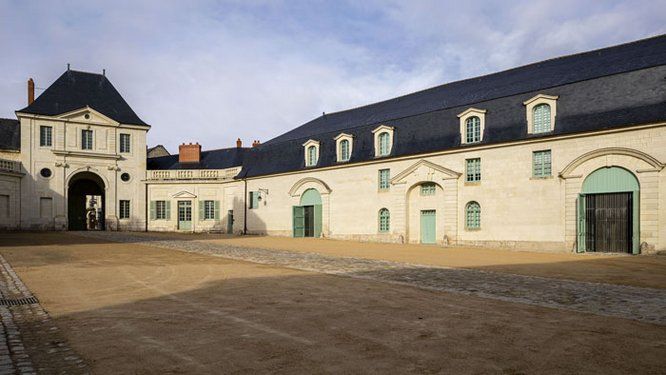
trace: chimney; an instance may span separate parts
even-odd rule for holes
[[[252,144],[252,147],[256,147],[260,145],[260,141],[258,140],[254,140]]]
[[[183,164],[194,163],[200,163],[201,147],[198,143],[194,144],[193,145],[190,141],[189,145],[184,143],[179,146],[179,163]]]
[[[239,137],[236,141],[236,147],[238,148],[242,148],[242,142],[240,138]]]
[[[35,86],[34,82],[32,78],[30,78],[27,83],[28,91],[28,105],[32,104],[34,102],[35,96]]]

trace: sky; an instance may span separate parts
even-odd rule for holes
[[[164,144],[173,154],[181,142],[198,142],[206,149],[233,147],[238,137],[248,146],[254,139],[264,142],[321,115],[376,102],[453,81],[490,73],[554,57],[600,48],[666,33],[666,0],[638,1],[535,1],[430,1],[426,0],[302,1],[16,1],[0,0],[0,117],[15,118],[14,111],[26,107],[26,80],[33,77],[39,94],[64,72],[68,62],[73,69],[101,73],[102,69],[137,114],[152,127],[148,134],[148,145]]]

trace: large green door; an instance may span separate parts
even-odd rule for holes
[[[304,237],[305,231],[305,214],[303,206],[293,206],[293,237]]]
[[[192,201],[178,201],[178,230],[188,231],[192,230]]]
[[[432,244],[436,243],[436,210],[422,210],[421,213],[421,221],[420,225],[421,233],[421,243],[426,244]]]

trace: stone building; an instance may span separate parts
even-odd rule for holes
[[[138,119],[119,118],[81,94],[76,106],[36,113],[30,106],[16,113],[20,122],[20,152],[1,154],[13,166],[0,176],[0,193],[7,197],[8,227],[73,228],[66,209],[67,189],[76,173],[94,173],[102,178],[105,195],[106,229],[205,231],[448,245],[477,245],[553,251],[598,251],[644,253],[666,250],[666,171],[666,35],[612,47],[548,60],[484,76],[451,83],[374,104],[322,116],[264,143],[203,152],[199,144],[181,144],[178,154],[146,159],[144,155],[122,155],[116,141],[120,132],[132,130],[133,150],[145,150],[146,125]],[[88,126],[101,126],[94,134],[106,134],[106,149],[96,149],[99,159],[79,149],[76,138]],[[61,142],[51,150],[36,146],[39,127],[53,123]],[[41,197],[54,199],[52,215],[39,214]],[[130,201],[128,219],[119,218],[119,201]],[[54,167],[54,178],[39,178],[40,169]],[[100,119],[93,125],[80,118],[85,113]],[[123,172],[131,173],[128,181],[117,180]],[[13,216],[17,206],[21,208],[18,220]],[[124,102],[123,113],[133,113]],[[2,146],[16,141],[2,140]]]

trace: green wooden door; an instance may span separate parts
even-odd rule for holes
[[[426,244],[432,244],[436,243],[436,210],[422,210],[421,213],[420,232],[421,230],[421,243]]]
[[[178,230],[188,231],[192,230],[192,201],[178,201]]]
[[[293,206],[293,237],[304,237],[305,227],[305,215],[303,206]]]
[[[320,204],[318,205],[314,205],[314,231],[313,235],[316,239],[317,238],[321,237],[322,229],[322,205]]]

